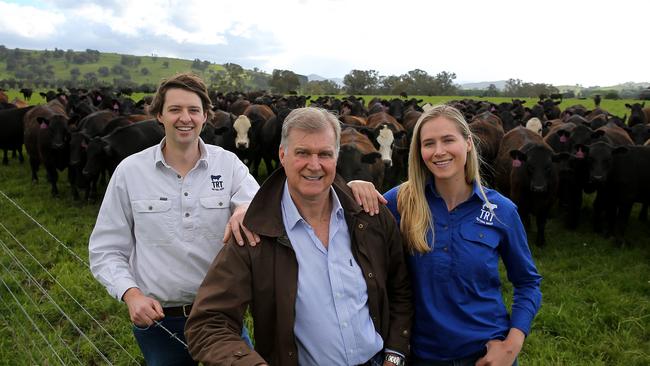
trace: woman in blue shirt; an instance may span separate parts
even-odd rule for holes
[[[385,194],[388,206],[397,219],[409,253],[409,264],[413,291],[415,316],[412,328],[410,365],[514,365],[533,320],[541,305],[540,277],[534,264],[527,242],[527,237],[515,205],[501,194],[482,185],[479,170],[479,159],[470,129],[462,114],[452,106],[440,105],[424,113],[415,126],[409,154],[408,180]],[[499,257],[503,260],[508,277],[514,288],[514,296],[511,315],[503,304],[498,267]],[[356,181],[350,183],[360,204],[373,198],[365,182]]]

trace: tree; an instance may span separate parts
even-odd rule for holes
[[[490,84],[483,94],[484,97],[495,97],[499,96],[499,91],[495,85],[496,84]]]
[[[330,80],[319,80],[321,81],[312,80],[305,85],[303,89],[304,94],[317,95],[332,95],[339,94],[341,90],[340,86],[334,82]]]
[[[300,82],[297,75],[293,72],[289,70],[280,70],[274,69],[272,73],[271,80],[269,81],[269,85],[273,90],[274,92],[279,93],[285,94],[290,91],[294,91],[300,86]]]
[[[162,64],[163,68],[169,68],[169,61],[164,61]]]
[[[458,89],[453,82],[456,78],[456,74],[451,72],[443,71],[434,76],[434,93],[431,95],[454,95]]]
[[[244,81],[245,74],[244,70],[240,65],[233,63],[227,63],[223,65],[223,66],[226,71],[226,87],[221,90],[236,91],[240,91],[244,89]]]
[[[350,73],[346,74],[343,81],[346,91],[351,94],[371,94],[378,88],[379,80],[378,72],[374,70],[352,70]]]
[[[140,71],[142,75],[149,75],[150,72],[149,71],[147,67],[143,67]]]
[[[109,76],[110,72],[109,68],[105,66],[100,66],[97,71],[98,73],[101,77],[105,77]]]
[[[80,69],[75,67],[75,68],[70,69],[70,73],[72,80],[76,80],[81,74]]]

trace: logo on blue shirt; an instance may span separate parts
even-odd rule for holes
[[[476,220],[480,223],[488,225],[493,225],[492,221],[494,217],[495,216],[494,211],[498,206],[498,205],[487,202],[483,204],[481,211],[478,217],[476,217]]]
[[[212,190],[216,191],[220,191],[224,189],[223,185],[223,181],[221,179],[222,176],[220,175],[211,175],[212,186]]]

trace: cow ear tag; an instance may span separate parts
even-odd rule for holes
[[[522,163],[521,160],[517,159],[514,159],[512,162],[512,167],[519,168],[517,167],[521,167]]]
[[[567,137],[563,135],[561,136],[560,137],[560,142],[562,143],[566,143],[567,141]]]

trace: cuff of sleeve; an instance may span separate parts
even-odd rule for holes
[[[383,351],[386,353],[390,353],[395,354],[403,358],[406,358],[405,355],[397,351],[393,350],[389,348],[387,348]]]
[[[510,327],[512,328],[516,328],[520,330],[521,330],[527,337],[530,331],[532,319],[528,319],[527,317],[521,317],[523,316],[515,317],[513,313],[513,316],[510,323]]]
[[[120,278],[122,279],[117,279],[115,284],[110,288],[109,293],[119,301],[122,301],[122,297],[129,288],[138,287],[135,281],[129,278]]]

